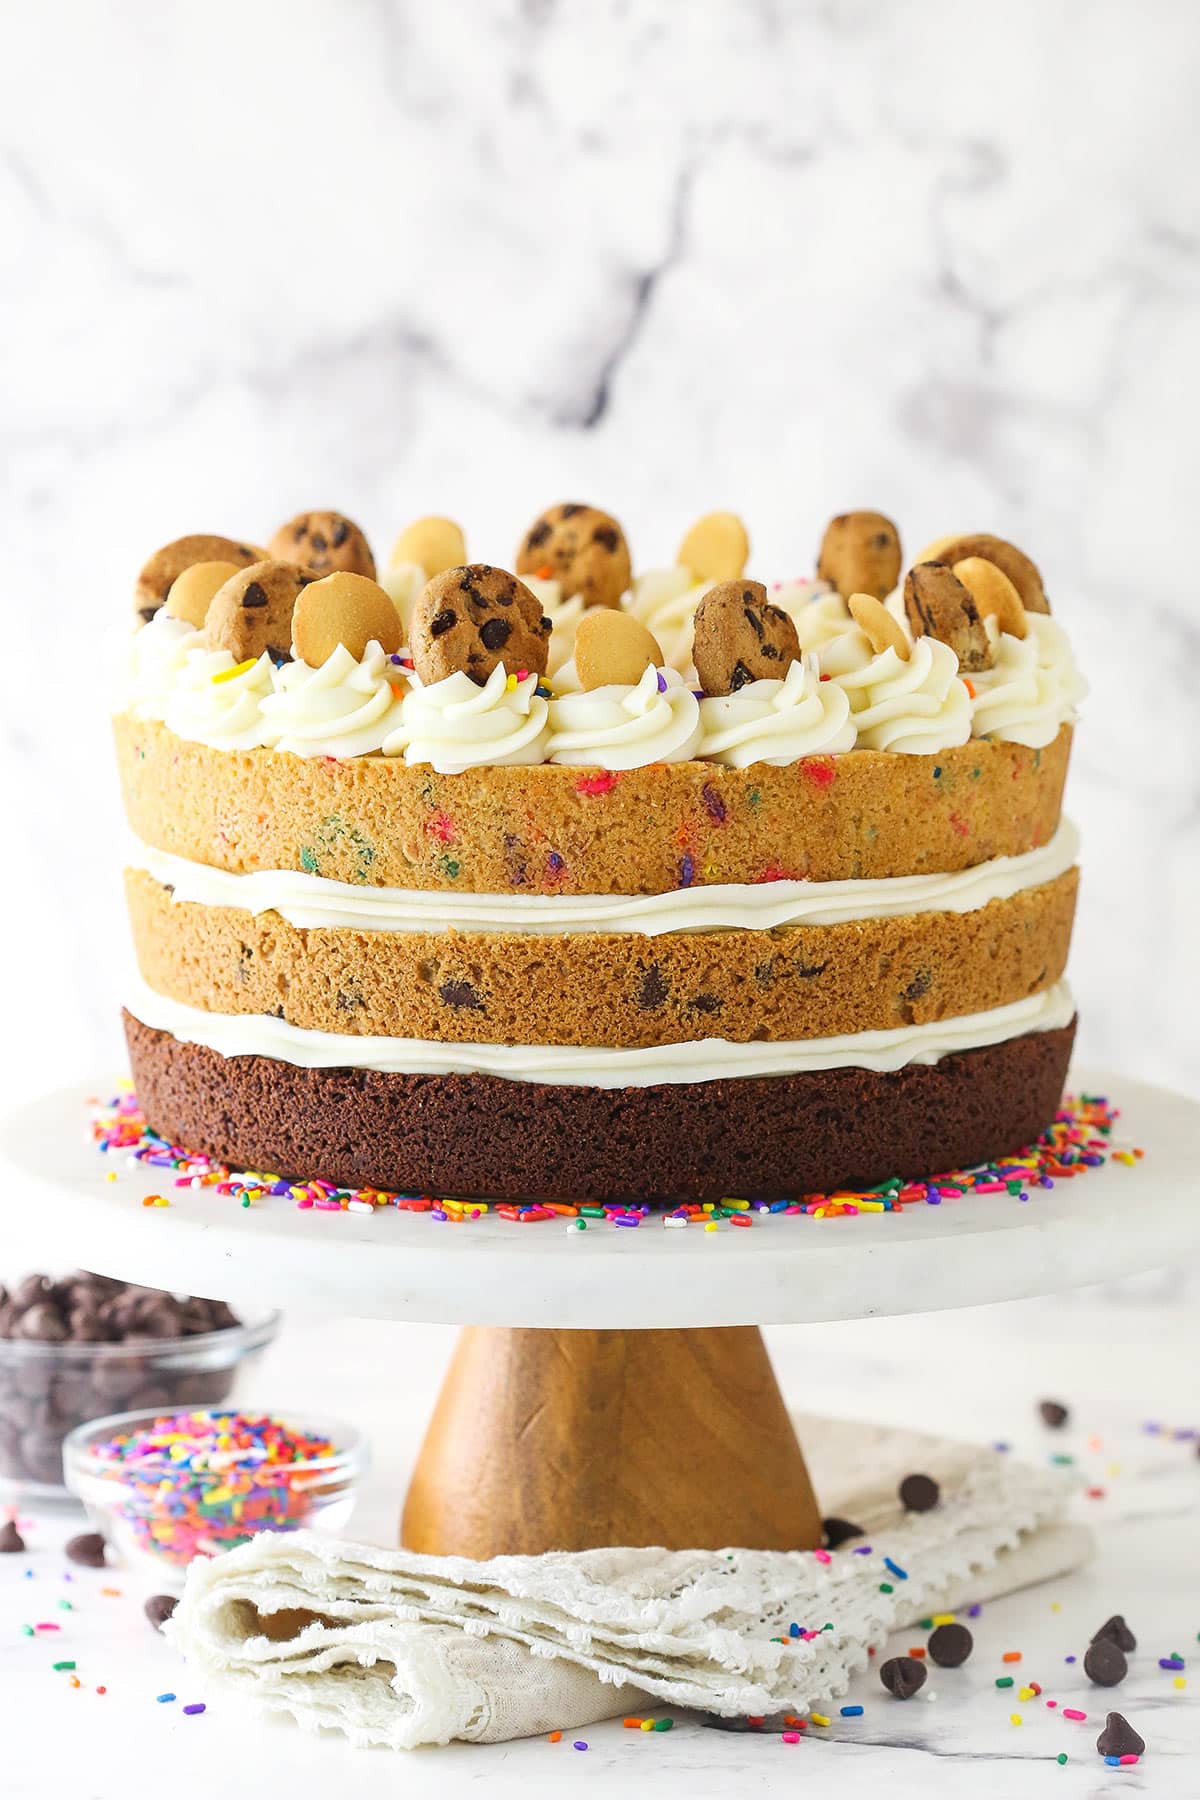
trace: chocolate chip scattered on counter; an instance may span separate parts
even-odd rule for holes
[[[69,1560],[83,1566],[97,1568],[106,1566],[105,1540],[102,1535],[96,1532],[89,1532],[72,1537],[64,1547],[64,1553]]]
[[[1099,1637],[1091,1643],[1085,1655],[1083,1665],[1085,1674],[1096,1685],[1109,1687],[1119,1684],[1128,1672],[1127,1657],[1114,1641],[1106,1637]]]
[[[1127,1653],[1134,1651],[1138,1641],[1122,1615],[1113,1615],[1094,1633],[1090,1642],[1094,1644],[1104,1638],[1114,1644],[1121,1650]]]
[[[829,1550],[835,1550],[848,1541],[865,1535],[865,1529],[850,1521],[836,1517],[829,1517],[822,1521],[824,1547]]]
[[[1141,1755],[1146,1749],[1145,1741],[1120,1712],[1109,1712],[1107,1716],[1105,1726],[1097,1738],[1096,1745],[1097,1751],[1103,1756]]]
[[[880,1667],[879,1674],[881,1682],[896,1699],[906,1700],[914,1696],[925,1683],[927,1672],[923,1662],[907,1655],[886,1660]]]
[[[940,1497],[940,1489],[936,1481],[924,1473],[914,1473],[905,1477],[900,1484],[899,1495],[902,1504],[907,1511],[921,1513],[931,1510],[937,1505]]]
[[[23,1552],[26,1548],[25,1541],[19,1532],[14,1521],[9,1519],[0,1528],[0,1553],[7,1553],[14,1554]]]
[[[1038,1409],[1041,1419],[1051,1429],[1061,1429],[1068,1423],[1070,1415],[1069,1410],[1064,1404],[1055,1400],[1047,1399],[1040,1402]]]
[[[148,1598],[144,1604],[145,1616],[155,1628],[161,1630],[162,1626],[173,1614],[178,1603],[174,1596],[163,1594],[157,1594]]]
[[[971,1654],[973,1649],[973,1636],[967,1627],[955,1621],[937,1626],[931,1634],[927,1642],[928,1655],[939,1666],[949,1668],[961,1666]]]

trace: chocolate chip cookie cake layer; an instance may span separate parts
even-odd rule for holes
[[[1076,838],[1060,807],[1081,681],[1032,561],[988,533],[938,541],[903,576],[898,534],[878,513],[842,514],[827,530],[816,577],[767,588],[743,575],[749,540],[734,514],[710,514],[688,530],[675,566],[634,577],[624,534],[612,515],[571,503],[551,509],[522,536],[516,574],[468,559],[461,530],[444,518],[408,526],[379,582],[367,539],[344,514],[305,513],[269,537],[269,554],[233,539],[193,536],[157,551],[139,577],[128,691],[114,723],[126,809],[136,840],[125,879],[141,978],[126,1015],[133,1074],[150,1124],[179,1143],[235,1163],[358,1186],[511,1198],[772,1198],[935,1171],[1015,1150],[1049,1124],[1062,1091],[1075,1017],[1064,973],[1077,890]]]

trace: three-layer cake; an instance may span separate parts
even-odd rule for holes
[[[979,534],[934,544],[903,578],[895,529],[877,514],[844,514],[826,532],[817,578],[766,589],[744,577],[745,534],[732,515],[711,515],[687,534],[677,567],[633,579],[621,527],[591,507],[548,511],[523,538],[515,574],[473,563],[449,521],[418,521],[379,586],[363,534],[337,514],[302,515],[260,551],[222,539],[181,539],[142,571],[129,693],[114,723],[127,813],[136,841],[126,879],[141,980],[126,1013],[135,1084],[149,1122],[168,1138],[239,1166],[401,1191],[576,1200],[783,1197],[962,1166],[1019,1148],[1049,1124],[1063,1089],[1075,1011],[1064,977],[1077,888],[1076,839],[1060,810],[1080,681],[1033,564],[1004,540]]]

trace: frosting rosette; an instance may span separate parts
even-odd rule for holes
[[[191,651],[204,646],[203,634],[185,621],[171,617],[161,607],[151,620],[136,632],[130,644],[126,673],[124,706],[136,719],[163,722],[171,690]]]
[[[821,674],[846,692],[853,715],[859,748],[913,754],[931,754],[966,742],[971,734],[971,697],[959,674],[957,655],[948,645],[926,635],[916,639],[906,662],[891,647],[877,654],[860,627],[853,626],[832,640],[818,655]]]
[[[993,618],[986,621],[993,651],[993,666],[970,677],[974,691],[972,735],[1016,742],[1031,748],[1041,748],[1053,741],[1062,725],[1075,720],[1077,707],[1086,694],[1088,686],[1078,670],[1064,631],[1049,615],[1027,613],[1027,636],[1023,639],[996,630]]]
[[[564,598],[559,580],[528,574],[521,578],[538,601],[544,614],[551,622],[552,630],[548,648],[547,679],[561,686],[564,666],[570,664],[570,672],[565,679],[566,684],[574,688],[578,687],[577,678],[572,679],[575,638],[579,623],[587,609],[582,594]]]
[[[259,658],[236,663],[228,650],[195,648],[188,652],[184,665],[177,673],[165,708],[165,725],[179,737],[220,749],[239,751],[262,747],[268,742],[263,704],[272,691],[274,672],[270,657],[265,651]]]
[[[786,612],[795,626],[802,653],[820,650],[834,638],[851,627],[852,620],[844,598],[824,580],[801,580],[787,581],[773,588],[769,595],[770,601]]]
[[[815,659],[793,660],[784,678],[754,680],[730,695],[707,697],[699,703],[703,736],[696,755],[740,769],[761,762],[783,766],[810,755],[842,753],[854,747],[857,731],[846,691],[832,681],[821,682]]]
[[[385,737],[401,724],[401,671],[374,641],[368,643],[360,662],[340,643],[320,667],[313,668],[298,659],[282,666],[275,674],[275,691],[262,700],[265,741],[275,749],[305,757],[326,756],[341,759],[380,751]]]
[[[428,764],[441,774],[456,774],[475,767],[538,764],[545,758],[548,708],[546,699],[538,693],[538,676],[530,674],[520,681],[498,664],[482,687],[460,670],[427,687],[414,683],[401,705],[399,724],[381,744],[385,755],[402,755],[408,764]]]
[[[402,641],[407,642],[409,623],[416,600],[428,580],[424,569],[420,564],[400,562],[392,565],[378,575],[379,583],[389,595],[401,620],[402,632]]]
[[[661,763],[685,761],[695,756],[702,734],[699,701],[675,670],[648,667],[636,686],[613,685],[560,696],[549,703],[550,736],[546,748],[547,760],[561,764],[591,766],[620,771]]]
[[[691,570],[681,566],[648,571],[636,580],[621,604],[652,633],[662,649],[664,664],[685,675],[691,671],[694,615],[699,602],[712,584],[708,582],[697,583]]]

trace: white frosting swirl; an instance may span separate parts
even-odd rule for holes
[[[499,664],[481,687],[460,670],[429,686],[413,685],[403,703],[398,726],[382,743],[384,755],[403,755],[408,764],[430,764],[438,773],[455,774],[476,767],[538,764],[545,759],[548,708],[546,699],[537,693],[538,677],[532,673],[519,681]]]
[[[337,1033],[298,1027],[273,1015],[211,1013],[162,996],[136,980],[126,1005],[141,1023],[187,1042],[203,1044],[227,1057],[255,1054],[304,1068],[355,1068],[414,1074],[484,1073],[519,1081],[607,1088],[692,1083],[736,1076],[745,1078],[847,1067],[892,1071],[913,1063],[933,1064],[943,1057],[1038,1031],[1060,1029],[1074,1016],[1074,1002],[1066,981],[1005,1006],[925,1023],[797,1041],[774,1040],[734,1042],[715,1037],[635,1049],[476,1043]]]
[[[931,637],[920,637],[913,643],[908,661],[903,661],[892,647],[877,654],[859,627],[853,626],[832,640],[818,655],[821,672],[847,693],[856,723],[858,748],[926,755],[967,742],[971,734],[971,698],[959,675],[957,656],[949,646]]]
[[[974,693],[972,730],[975,737],[992,737],[1040,749],[1054,740],[1062,724],[1075,721],[1077,705],[1087,693],[1087,684],[1079,672],[1063,629],[1048,615],[1030,613],[1026,615],[1028,631],[1024,640],[997,631],[993,618],[987,621],[994,657],[993,667],[970,676]]]
[[[712,583],[696,581],[691,570],[678,566],[649,571],[634,580],[631,590],[621,604],[654,635],[662,651],[665,665],[686,676],[692,672],[693,618],[699,602]]]
[[[825,581],[800,579],[779,584],[770,591],[769,600],[787,613],[795,626],[802,653],[819,650],[835,637],[849,628],[852,622],[846,603],[839,593]]]
[[[380,751],[385,737],[400,725],[403,672],[387,657],[378,642],[371,641],[359,662],[341,643],[318,669],[296,660],[282,666],[275,674],[275,691],[262,701],[265,739],[275,749],[305,757],[324,756],[342,759]]]
[[[833,682],[821,682],[815,659],[793,661],[783,679],[761,679],[748,683],[731,695],[704,698],[699,704],[703,736],[697,755],[740,769],[755,763],[789,764],[809,755],[846,752],[854,747],[857,733],[846,692]]]
[[[560,671],[569,663],[573,671],[575,638],[579,623],[587,609],[583,596],[578,594],[564,598],[559,580],[526,574],[521,579],[534,595],[552,626],[548,649],[547,680],[557,688],[560,684]],[[571,685],[578,686],[577,680]]]
[[[137,631],[130,642],[126,673],[124,708],[141,721],[160,721],[164,719],[171,689],[191,650],[203,647],[203,634],[185,621],[173,618],[160,608],[151,620]]]
[[[401,620],[403,641],[408,642],[408,628],[415,601],[428,581],[425,571],[421,565],[413,563],[395,563],[378,575],[379,582],[392,600]]]
[[[599,767],[618,771],[689,759],[695,756],[701,737],[699,701],[676,671],[649,667],[635,686],[611,685],[585,692],[564,694],[549,704],[550,737],[546,749],[547,760],[557,763]]]
[[[265,651],[258,659],[235,664],[230,651],[193,648],[177,674],[166,705],[165,724],[179,737],[220,749],[238,751],[261,747],[268,742],[263,703],[272,691],[274,673],[270,657]]]

